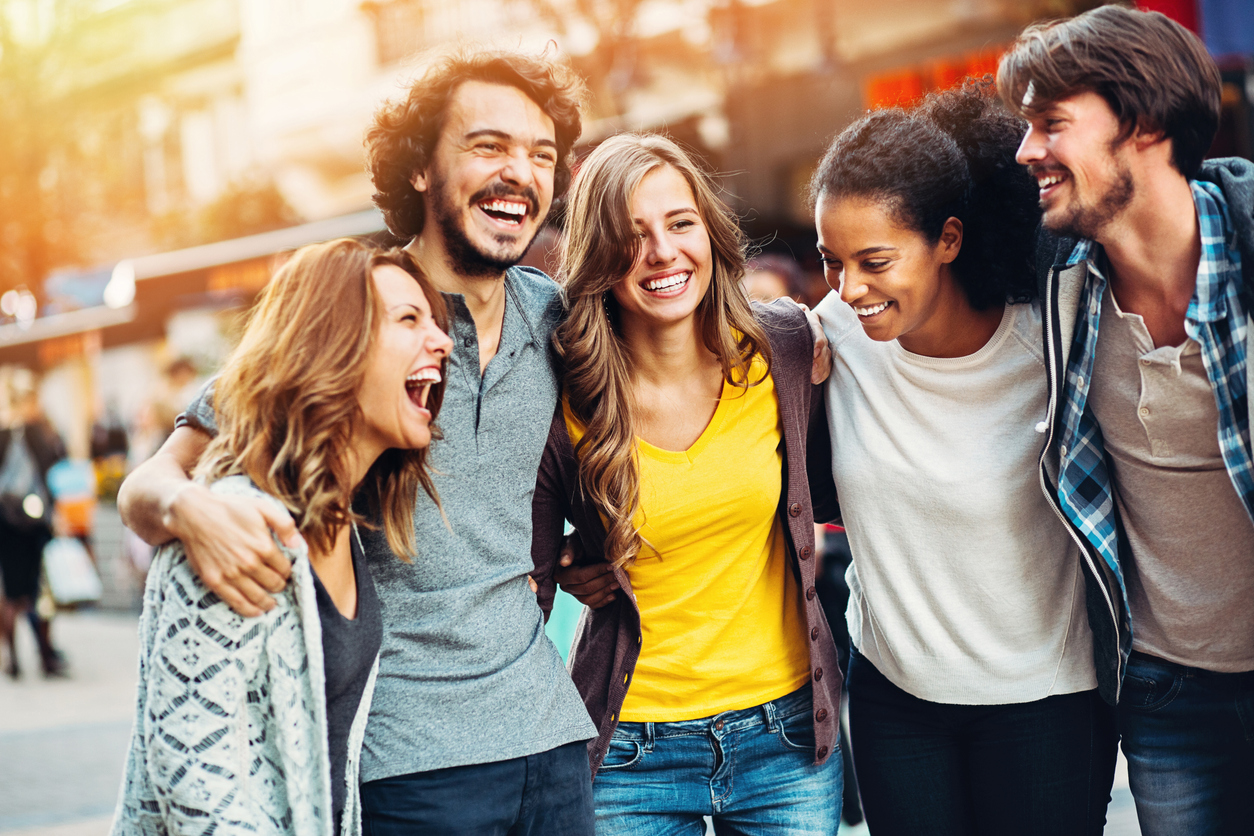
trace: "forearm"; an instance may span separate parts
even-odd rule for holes
[[[118,507],[124,523],[142,539],[152,545],[160,545],[183,535],[178,525],[178,508],[189,499],[188,494],[204,489],[192,483],[188,474],[209,442],[208,435],[187,428],[179,428],[154,456],[137,467],[122,483],[118,496]]]

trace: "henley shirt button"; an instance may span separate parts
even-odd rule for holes
[[[473,346],[474,342],[473,338],[467,336],[463,338],[463,347],[469,348]]]
[[[793,502],[789,507],[789,512],[790,516],[795,517],[799,516],[801,512],[801,508],[800,504]]]
[[[828,751],[827,747],[823,746],[818,749],[816,753],[818,759],[821,760],[826,757]]]
[[[1141,407],[1139,410],[1139,414],[1142,416],[1147,416],[1151,413],[1148,407]]]
[[[803,546],[800,551],[800,556],[802,560],[809,559],[812,553],[812,549],[808,546]]]
[[[816,682],[821,680],[823,676],[823,671],[821,667],[815,669],[813,677]]]
[[[824,722],[828,716],[828,711],[824,708],[819,708],[815,715],[816,722]]]
[[[1141,358],[1139,362],[1140,362],[1140,365],[1145,366],[1149,366],[1151,361],[1149,359],[1145,358]]]
[[[807,600],[813,600],[817,593],[815,587],[812,586],[807,589],[805,594]]]
[[[819,627],[813,627],[810,633],[811,641],[817,641],[819,634]]]

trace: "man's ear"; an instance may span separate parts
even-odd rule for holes
[[[419,192],[425,192],[427,189],[427,177],[425,171],[416,171],[411,175],[410,182],[414,189]]]
[[[1168,140],[1165,131],[1160,127],[1147,126],[1143,120],[1138,120],[1137,125],[1130,135],[1129,140],[1137,151],[1144,151],[1160,143]]]

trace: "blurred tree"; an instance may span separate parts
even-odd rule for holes
[[[229,184],[213,202],[197,209],[169,212],[154,219],[152,223],[154,237],[163,248],[175,249],[275,230],[299,223],[304,219],[293,209],[273,182],[267,179],[242,179]]]
[[[591,106],[596,116],[622,115],[627,109],[626,95],[634,88],[644,85],[646,68],[639,58],[638,27],[642,10],[648,5],[648,0],[514,0],[530,7],[539,18],[551,26],[567,42],[563,48],[571,57],[572,67],[584,77],[592,95]]]
[[[4,126],[0,133],[0,292],[24,284],[39,294],[41,280],[52,267],[76,263],[80,254],[74,229],[58,209],[58,162],[72,139],[74,118],[63,100],[67,80],[73,72],[74,50],[65,48],[75,17],[72,3],[50,0],[39,3],[7,3],[0,7],[0,113],[4,113]]]

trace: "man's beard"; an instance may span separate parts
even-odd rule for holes
[[[535,235],[516,253],[510,253],[508,248],[516,243],[510,238],[497,238],[500,248],[497,252],[486,251],[470,240],[461,224],[461,214],[448,198],[442,177],[434,176],[427,194],[427,210],[430,218],[439,226],[450,268],[457,274],[472,278],[497,278],[524,258],[535,239]],[[529,202],[530,212],[535,212],[539,200],[533,189],[525,189],[521,194],[499,186],[482,190],[470,199],[471,206],[488,197],[522,197]]]
[[[1128,206],[1134,195],[1134,184],[1127,165],[1117,160],[1113,165],[1114,181],[1092,206],[1075,200],[1063,210],[1061,217],[1051,221],[1047,213],[1044,223],[1045,227],[1056,234],[1092,240],[1097,240],[1103,229],[1121,212]],[[1074,195],[1075,182],[1073,176],[1069,182]]]

